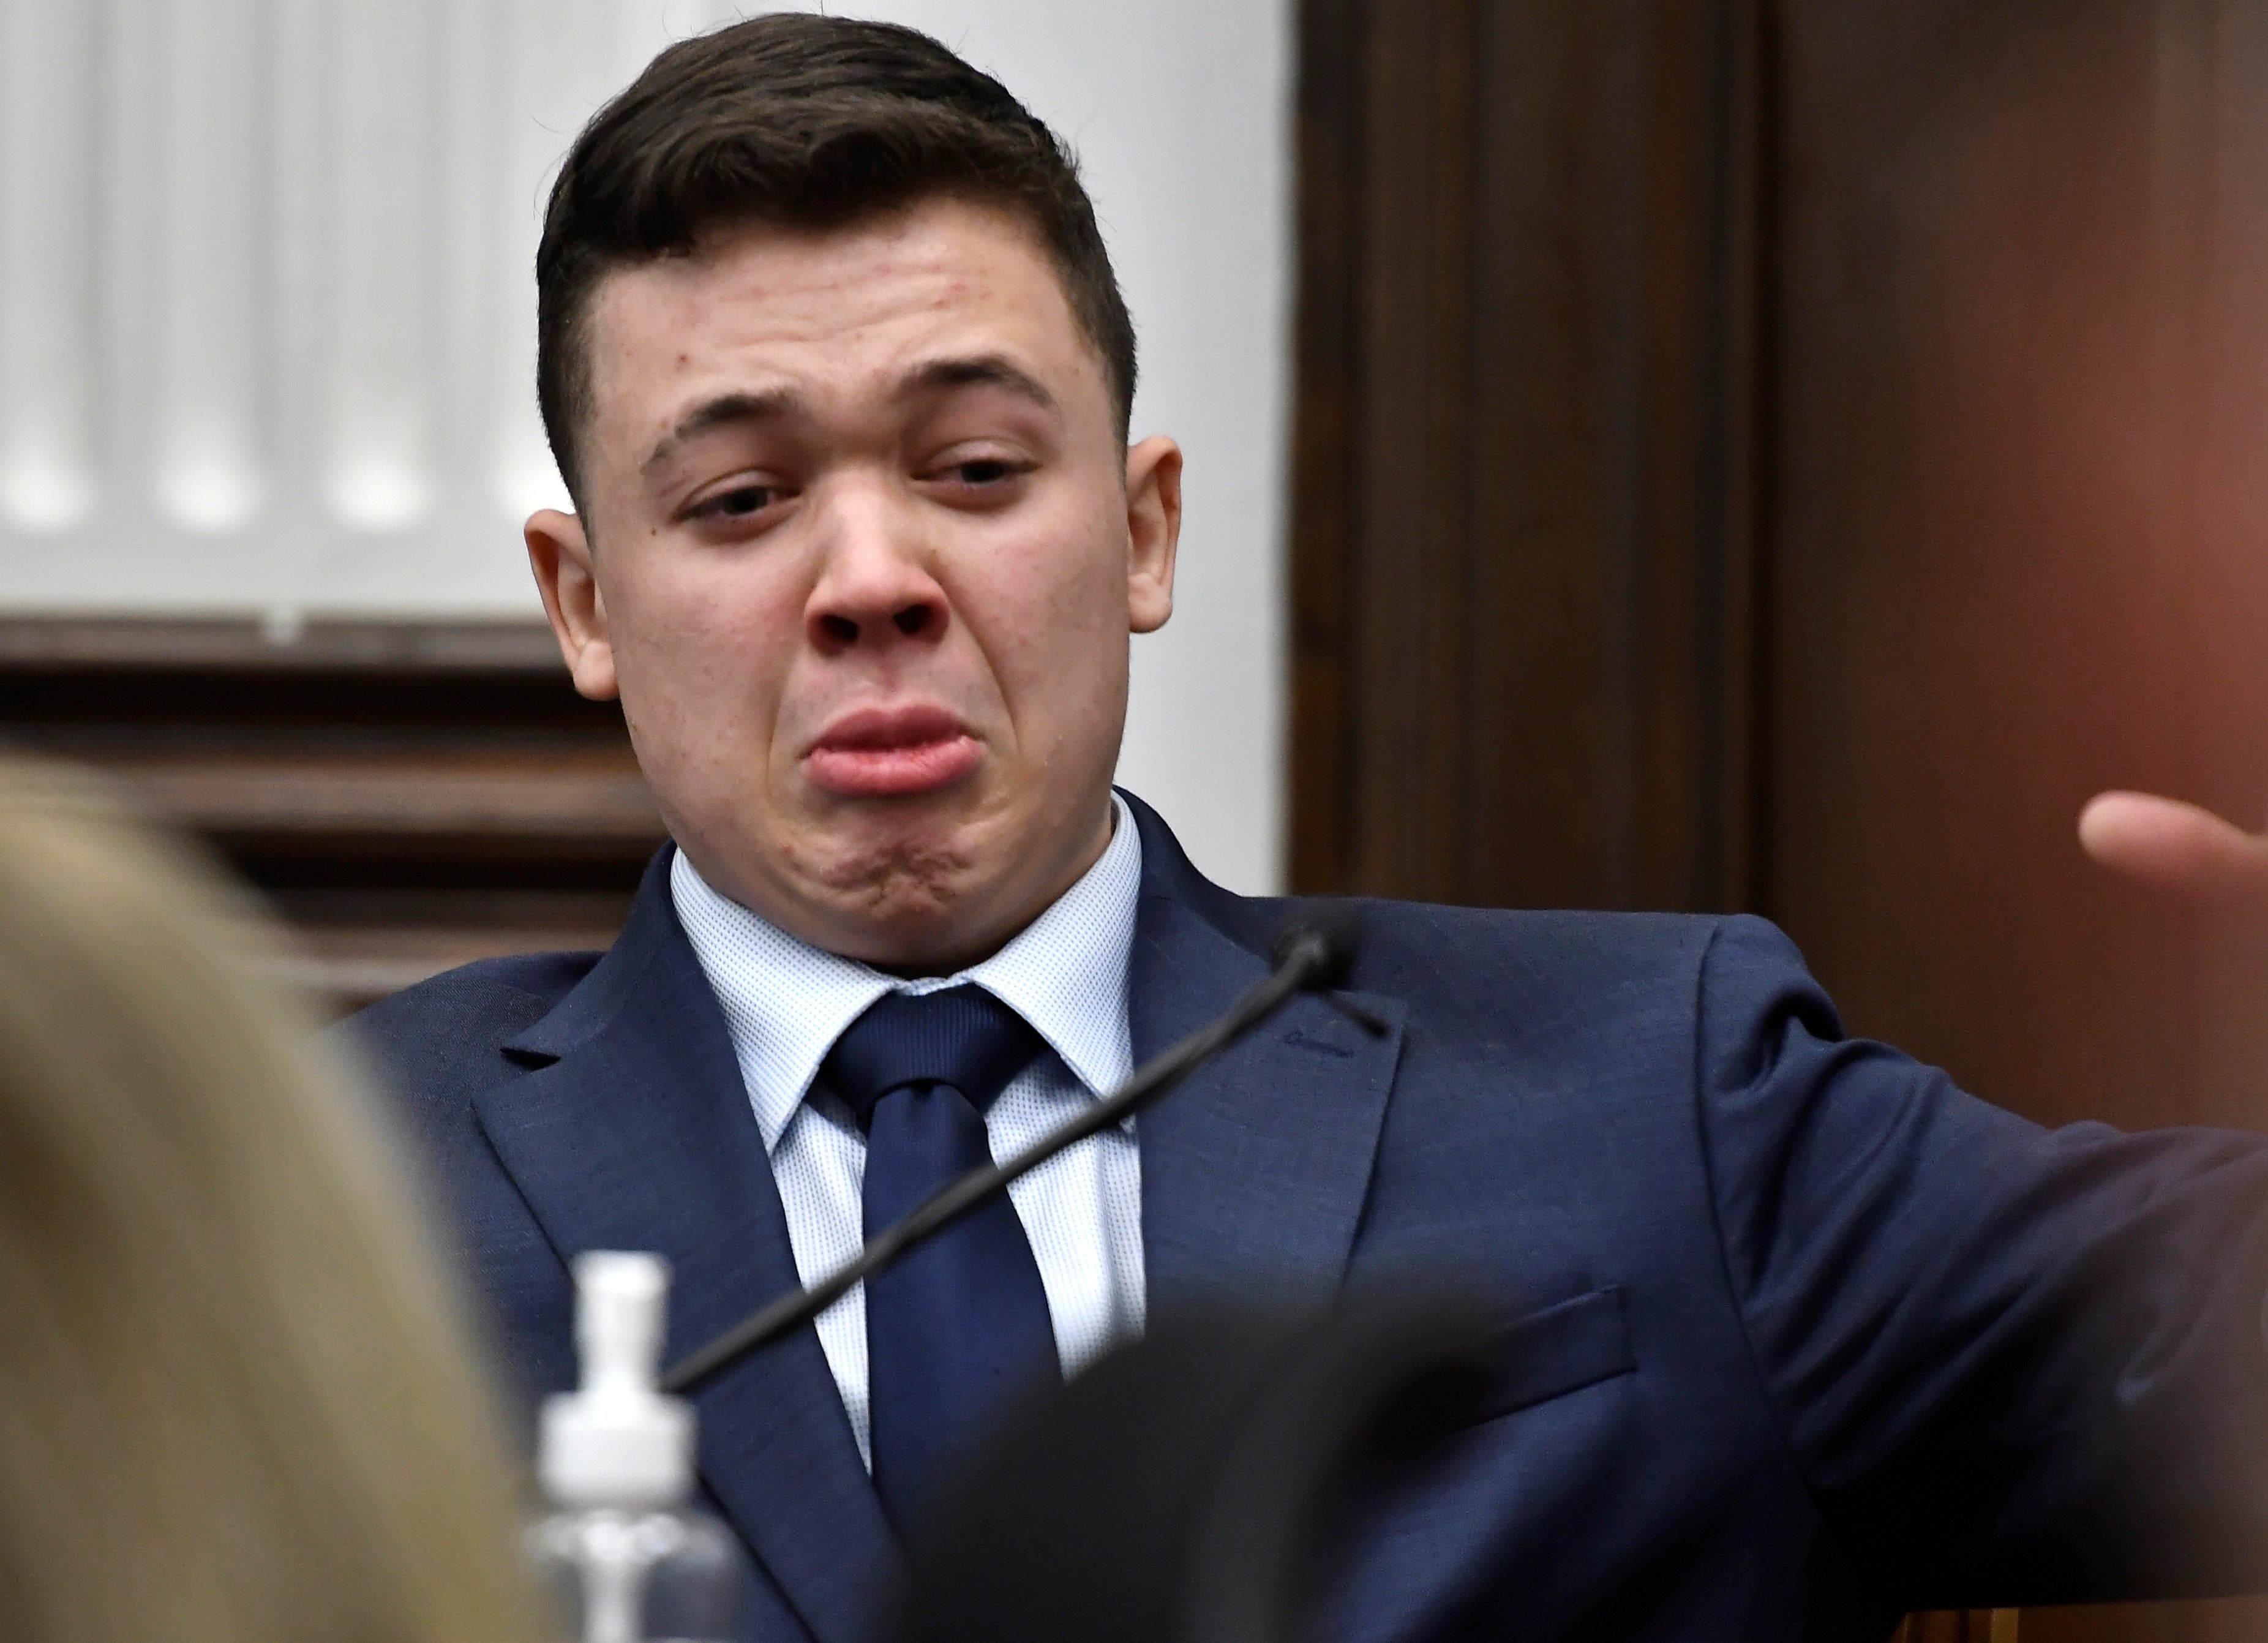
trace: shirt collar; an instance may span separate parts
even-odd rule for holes
[[[1131,812],[1114,792],[1112,836],[1101,856],[1076,883],[996,954],[954,976],[909,982],[801,941],[710,887],[681,849],[670,862],[670,890],[680,921],[723,1010],[766,1150],[775,1151],[836,1038],[874,1001],[895,989],[922,993],[969,982],[983,987],[1022,1015],[1094,1097],[1118,1087],[1133,1068],[1125,987],[1141,880],[1141,844]]]

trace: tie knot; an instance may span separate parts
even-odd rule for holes
[[[923,995],[894,991],[873,1004],[840,1035],[820,1068],[821,1079],[851,1108],[862,1129],[869,1125],[876,1103],[895,1090],[943,1083],[959,1091],[981,1116],[1037,1053],[1042,1044],[1037,1033],[1013,1010],[976,986],[965,984]]]

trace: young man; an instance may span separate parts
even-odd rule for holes
[[[480,963],[409,991],[362,1018],[432,1157],[514,1367],[532,1392],[572,1380],[568,1257],[599,1246],[659,1250],[675,1266],[672,1350],[682,1351],[835,1262],[942,1179],[1071,1115],[1257,978],[1287,906],[1232,896],[1197,875],[1158,815],[1109,787],[1124,712],[1129,639],[1170,614],[1182,455],[1167,438],[1127,444],[1134,341],[1091,210],[1064,151],[1005,90],[919,34],[870,23],[775,14],[669,49],[580,136],[555,188],[539,261],[542,407],[578,510],[529,519],[529,554],[578,688],[620,700],[672,834],[613,950]],[[1444,1454],[1438,1488],[1376,1514],[1334,1629],[1360,1638],[1478,1628],[1537,1637],[1878,1638],[1904,1609],[2224,1589],[2258,1581],[2268,1484],[2268,1146],[2235,1135],[2040,1131],[1881,1047],[1849,1042],[1786,940],[1760,921],[1478,911],[1374,903],[1352,995],[1393,1029],[1372,1038],[1318,1000],[1300,1002],[1139,1119],[1085,1144],[799,1336],[725,1373],[700,1395],[703,1479],[761,1571],[751,1639],[857,1643],[929,1484],[1020,1380],[1080,1367],[1167,1308],[1394,1279],[1462,1286],[1521,1325],[1518,1395]]]

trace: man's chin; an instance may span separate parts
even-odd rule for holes
[[[747,903],[798,938],[839,955],[903,974],[947,974],[987,957],[1038,910],[1020,905],[1051,875],[1034,871],[1049,841],[1033,837],[1028,815],[999,803],[1000,794],[976,782],[916,799],[813,805],[792,824],[740,839],[736,854],[755,899]]]
[[[925,829],[911,829],[905,835],[862,849],[841,851],[818,875],[812,897],[833,938],[823,944],[840,954],[894,970],[948,963],[961,957],[969,939],[968,927],[975,903],[981,901],[984,876],[980,865],[956,839]]]

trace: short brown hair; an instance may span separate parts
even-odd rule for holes
[[[758,17],[670,46],[581,130],[551,191],[537,258],[539,400],[548,437],[571,492],[583,504],[576,437],[591,408],[586,325],[594,290],[608,272],[694,250],[705,232],[739,222],[764,221],[820,228],[840,226],[933,195],[960,195],[1005,206],[1030,223],[1057,265],[1074,317],[1101,357],[1123,440],[1137,377],[1133,328],[1071,151],[1002,85],[927,35],[898,25],[784,11]]]

